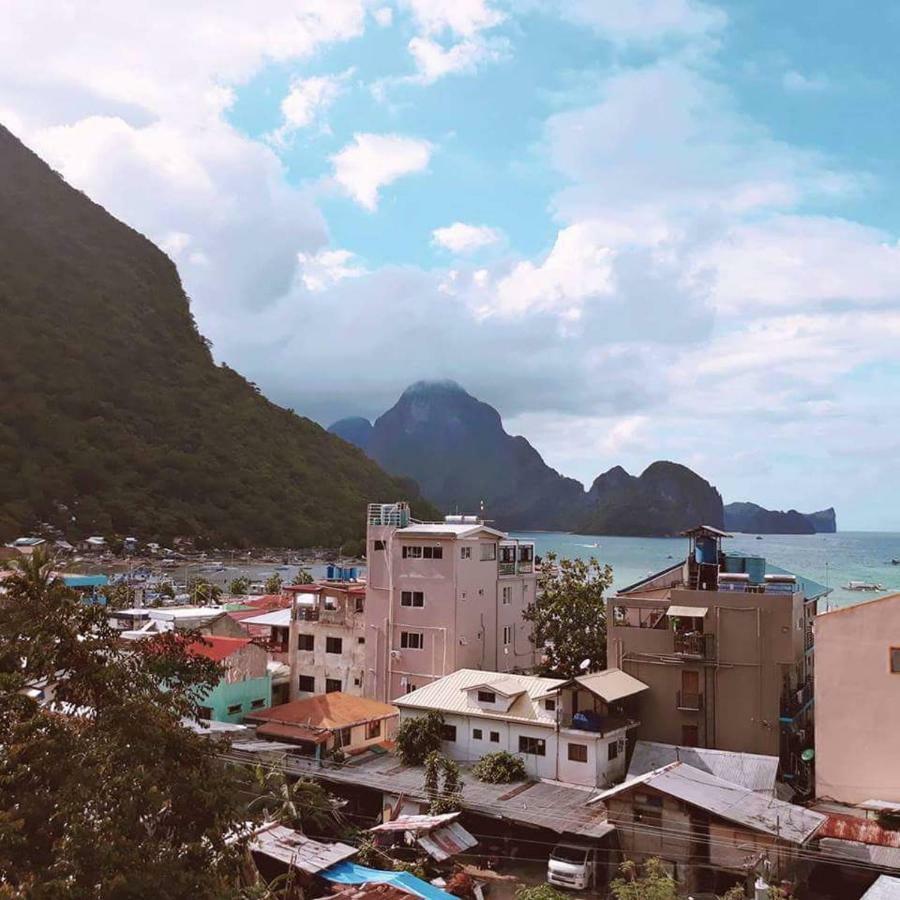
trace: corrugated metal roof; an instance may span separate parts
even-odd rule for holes
[[[821,837],[818,842],[822,852],[832,856],[857,862],[862,862],[881,867],[895,869],[900,872],[900,849],[893,847],[881,846],[827,837]]]
[[[457,822],[452,822],[420,836],[415,840],[431,857],[438,861],[443,861],[477,845],[478,840]]]
[[[286,628],[290,626],[291,613],[291,609],[285,608],[240,619],[242,625],[259,625]]]
[[[598,696],[607,703],[613,703],[625,698],[649,689],[648,685],[619,669],[612,668],[603,671],[575,677],[574,681],[592,693]]]
[[[820,837],[828,837],[869,844],[900,848],[900,832],[883,828],[876,820],[849,815],[827,812],[827,819],[820,832]]]
[[[900,878],[885,875],[881,875],[863,896],[860,900],[898,900],[900,897]]]
[[[681,762],[675,762],[653,772],[647,773],[603,793],[592,801],[603,800],[633,789],[642,784],[752,830],[764,832],[795,844],[804,844],[826,821],[825,815],[752,791]]]
[[[751,790],[772,795],[775,789],[779,761],[777,757],[754,754],[673,745],[639,740],[635,746],[627,777],[631,779],[677,761],[683,762],[695,768]]]
[[[263,828],[251,837],[249,844],[251,851],[261,854],[312,875],[319,873],[353,856],[357,852],[355,848],[338,842],[326,844],[313,840],[294,830],[277,824],[273,824]]]
[[[458,811],[445,814],[435,815],[402,815],[390,821],[382,823],[369,829],[370,832],[379,833],[398,831],[425,832],[449,823],[460,817]]]
[[[421,523],[407,526],[396,531],[394,535],[402,537],[433,536],[431,537],[444,536],[454,539],[460,539],[474,536],[482,532],[496,538],[503,539],[507,537],[506,533],[481,524],[467,523]]]
[[[386,883],[405,890],[427,900],[456,900],[451,895],[407,872],[374,870],[348,861],[344,861],[321,873],[321,877],[334,883],[349,884],[374,883]]]
[[[468,669],[461,669],[430,684],[399,697],[393,703],[402,708],[434,710],[506,720],[526,721],[555,726],[556,713],[546,711],[537,700],[566,682],[562,680]],[[477,705],[467,692],[467,689],[501,679],[504,683],[513,682],[521,686],[524,692],[518,695],[506,712],[489,710]]]

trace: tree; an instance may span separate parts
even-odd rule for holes
[[[218,601],[222,594],[222,587],[202,577],[197,577],[190,582],[188,586],[188,592],[190,596],[192,604],[204,606],[209,605],[213,605]]]
[[[310,584],[314,581],[309,571],[304,568],[299,568],[293,579],[292,584],[297,585]]]
[[[438,815],[461,810],[461,798],[462,784],[458,765],[453,761],[448,759],[437,751],[432,751],[425,760],[425,770],[424,791],[430,803],[429,810],[430,815]]]
[[[533,886],[523,886],[518,889],[515,894],[516,900],[569,900],[568,896],[547,884]]]
[[[396,733],[397,752],[404,764],[409,765],[422,765],[429,754],[440,750],[444,720],[442,715],[437,710],[431,710],[423,715],[401,720]]]
[[[245,576],[241,576],[231,580],[229,587],[229,592],[235,596],[242,596],[246,595],[251,583],[249,578]]]
[[[543,559],[538,575],[538,589],[535,599],[523,613],[523,618],[532,624],[531,642],[544,654],[538,668],[538,674],[570,679],[587,671],[596,671],[606,667],[606,625],[604,592],[612,583],[612,568],[608,565],[601,565],[597,560],[563,559],[556,565],[557,555],[551,552]]]
[[[135,591],[127,582],[120,582],[114,585],[108,585],[101,589],[101,593],[105,597],[107,609],[124,609],[133,607],[135,600]]]
[[[340,814],[335,800],[320,783],[308,778],[290,780],[279,770],[257,765],[252,771],[252,788],[258,795],[250,804],[250,810],[262,810],[268,818],[277,820],[284,825],[312,837],[341,837],[346,830],[346,825]]]
[[[620,865],[620,877],[611,882],[610,891],[615,900],[677,900],[677,882],[667,871],[660,859],[654,857],[646,860],[641,870],[633,860],[627,860]]]
[[[230,845],[225,838],[242,821],[234,778],[219,759],[214,745],[181,725],[182,717],[198,718],[198,699],[219,682],[221,666],[188,650],[197,635],[170,632],[122,650],[101,606],[84,604],[53,572],[53,560],[38,550],[29,558],[17,562],[0,599],[0,830],[0,880],[14,896],[50,898],[223,897],[232,892],[241,852],[240,842]],[[55,688],[55,703],[45,706],[24,690],[37,682]]]
[[[175,596],[175,589],[173,583],[169,580],[157,583],[156,590],[157,593],[160,598],[165,598],[174,600]]]
[[[274,573],[265,580],[264,587],[266,594],[278,594],[282,592],[283,582],[281,577],[278,573]]]
[[[526,770],[524,762],[521,758],[506,751],[498,751],[485,754],[475,765],[472,770],[472,774],[481,781],[494,784],[510,783],[522,780],[526,777]]]

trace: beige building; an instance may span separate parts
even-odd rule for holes
[[[503,532],[488,526],[474,516],[448,516],[440,523],[413,522],[406,503],[370,504],[368,512],[367,543],[368,578],[365,616],[366,677],[364,694],[388,701],[462,668],[502,672],[527,670],[534,664],[535,652],[530,640],[530,627],[521,616],[535,596],[536,582],[533,543],[512,540]]]
[[[815,675],[816,705],[816,794],[821,799],[832,799],[850,804],[863,804],[871,800],[900,806],[900,593],[820,614],[815,620],[816,671]]]
[[[641,699],[639,739],[675,744],[780,756],[783,774],[789,778],[801,770],[800,753],[811,746],[813,646],[811,625],[817,599],[828,592],[823,586],[767,565],[764,558],[723,552],[722,540],[730,536],[705,525],[685,534],[691,540],[686,560],[621,591],[607,603],[609,665],[622,669],[650,686]]]

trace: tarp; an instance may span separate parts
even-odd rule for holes
[[[340,884],[385,883],[407,891],[428,900],[456,900],[452,895],[407,872],[386,871],[371,869],[345,860],[323,871],[319,872],[319,876],[331,882]]]

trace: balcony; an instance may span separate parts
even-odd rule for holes
[[[697,693],[685,692],[680,690],[677,693],[676,704],[677,710],[685,711],[698,712],[702,710],[703,705],[702,700],[702,694]]]
[[[501,577],[506,576],[511,576],[516,574],[516,566],[515,562],[500,562],[498,565],[498,572]]]
[[[809,708],[813,701],[813,683],[808,681],[795,690],[782,695],[780,717],[782,721],[789,722]]]
[[[300,608],[296,609],[296,619],[299,621],[318,622],[320,617],[319,608],[313,607],[311,608]]]
[[[694,632],[688,633],[674,632],[674,653],[681,656],[710,660],[715,658],[715,638],[713,634]]]
[[[804,647],[805,651],[813,650],[814,645],[814,635],[812,626],[806,625],[804,633]]]
[[[573,714],[562,713],[559,718],[559,723],[561,728],[591,733],[602,737],[606,734],[624,727],[636,727],[640,724],[638,720],[625,717],[626,716],[604,715],[597,712],[587,710]]]

